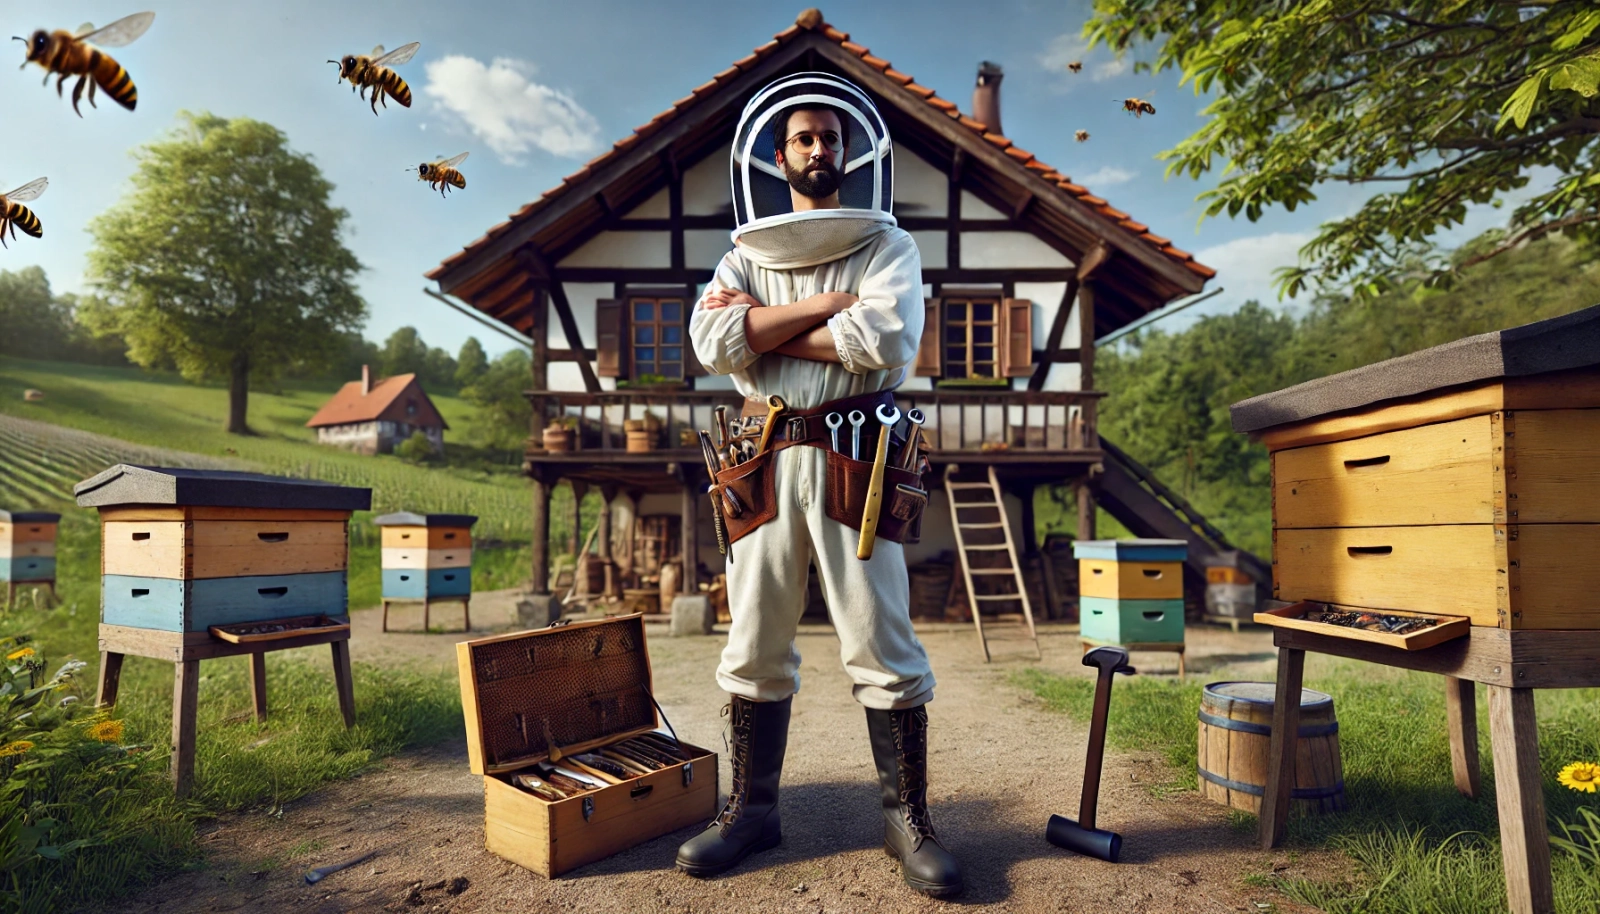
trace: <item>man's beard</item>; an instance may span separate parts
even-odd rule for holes
[[[822,161],[803,170],[794,170],[785,160],[784,167],[788,182],[795,191],[811,199],[826,199],[838,191],[842,182],[842,175],[838,168],[828,162]]]

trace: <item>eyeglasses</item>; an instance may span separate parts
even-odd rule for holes
[[[789,138],[785,143],[800,152],[807,154],[811,153],[819,138],[814,134],[807,132],[800,132]],[[837,132],[827,131],[821,134],[820,139],[822,146],[834,153],[840,152],[842,148],[842,138]]]

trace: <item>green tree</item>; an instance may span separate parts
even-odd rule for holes
[[[505,451],[520,451],[527,439],[532,408],[523,393],[529,388],[531,372],[531,356],[527,351],[518,349],[507,352],[496,359],[476,382],[461,391],[462,396],[475,407],[468,435],[478,446]]]
[[[457,357],[457,367],[454,379],[458,387],[465,388],[476,382],[488,369],[488,359],[480,342],[474,337],[469,337],[462,346]]]
[[[1600,239],[1600,107],[1595,96],[1600,73],[1600,14],[1592,0],[1544,0],[1524,3],[1493,0],[1417,0],[1402,3],[1350,0],[1098,0],[1084,34],[1121,54],[1142,42],[1158,45],[1152,58],[1134,64],[1147,72],[1177,67],[1196,92],[1214,92],[1205,127],[1161,156],[1170,161],[1169,172],[1199,177],[1221,159],[1227,166],[1219,186],[1200,195],[1208,216],[1243,214],[1253,221],[1275,204],[1290,209],[1315,199],[1318,187],[1327,183],[1383,188],[1352,215],[1327,223],[1301,253],[1301,264],[1279,272],[1280,290],[1291,297],[1311,282],[1326,285],[1347,281],[1369,297],[1414,275],[1436,282],[1456,277],[1460,270],[1552,233]],[[1527,187],[1537,169],[1554,171],[1556,184],[1516,207],[1506,228],[1465,257],[1447,258],[1431,242],[1439,231],[1463,222],[1470,204],[1501,204],[1508,193]]]
[[[5,330],[0,335],[0,353],[38,358],[54,355],[64,344],[71,331],[73,322],[71,310],[53,296],[44,270],[38,266],[30,266],[17,271],[0,271],[0,326]]]
[[[426,386],[436,389],[456,390],[457,386],[455,379],[458,366],[456,361],[444,348],[435,347],[428,349],[420,375]]]
[[[128,340],[130,358],[142,365],[172,363],[189,379],[227,377],[230,386],[227,431],[246,435],[249,380],[274,378],[292,363],[336,358],[344,332],[361,326],[367,311],[353,284],[361,265],[340,240],[348,212],[329,204],[332,187],[308,156],[289,149],[285,134],[263,122],[184,112],[178,127],[167,137],[139,149],[131,194],[91,224],[95,245],[89,254],[90,272],[107,297],[95,323],[100,332],[119,332]]]
[[[392,333],[384,342],[380,357],[381,361],[380,366],[382,376],[391,377],[403,374],[413,374],[422,375],[425,370],[428,353],[428,348],[415,327],[405,326]]]

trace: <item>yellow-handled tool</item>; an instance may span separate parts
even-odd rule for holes
[[[875,413],[881,425],[864,507],[857,554],[859,560],[870,559],[875,544],[876,532],[883,500],[883,491],[890,433],[901,417],[900,411],[896,408],[879,405]]]
[[[765,453],[778,415],[787,409],[785,401],[779,396],[774,394],[767,398],[768,413],[762,431],[757,450],[757,455]]]

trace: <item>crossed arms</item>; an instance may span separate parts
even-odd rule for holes
[[[834,337],[826,322],[834,315],[847,309],[859,300],[856,296],[842,292],[821,293],[780,308],[769,308],[752,296],[740,290],[725,288],[708,293],[700,306],[709,311],[740,304],[752,306],[745,312],[745,340],[750,350],[759,354],[773,352],[790,357],[842,364]]]

